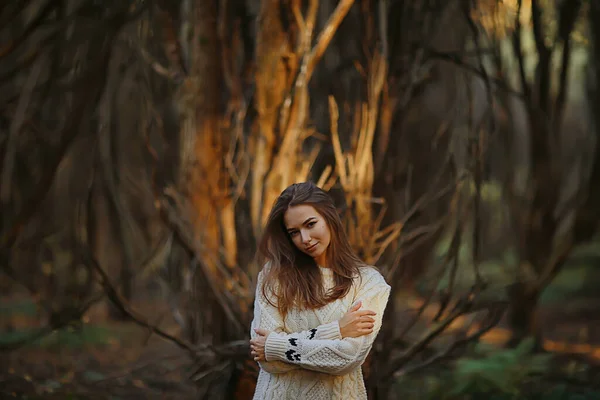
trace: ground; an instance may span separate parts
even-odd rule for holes
[[[146,330],[130,322],[116,321],[107,317],[106,307],[100,306],[93,309],[87,316],[84,324],[53,333],[33,345],[9,352],[0,352],[0,398],[111,399],[193,399],[194,387],[186,380],[189,364],[186,354],[173,345],[153,335]],[[13,332],[2,332],[3,341],[14,339],[35,322],[35,307],[25,297],[1,298],[0,317],[5,326],[10,320]],[[146,316],[169,315],[162,302],[157,301],[137,305]],[[178,327],[168,318],[164,318],[161,328],[176,334]]]
[[[190,371],[188,359],[183,351],[130,322],[114,321],[107,317],[106,308],[100,306],[91,310],[82,325],[51,334],[35,344],[10,352],[0,352],[0,398],[40,399],[194,399],[194,386],[188,380]],[[559,288],[555,288],[553,294],[546,296],[540,313],[545,336],[544,348],[559,355],[554,362],[556,367],[552,370],[573,385],[591,385],[593,381],[600,382],[600,369],[593,365],[600,365],[600,303],[596,297],[572,298],[567,302]],[[23,336],[37,323],[35,305],[22,293],[14,293],[10,296],[0,297],[0,345]],[[163,300],[159,297],[153,297],[135,305],[138,310],[157,321],[163,316],[159,326],[172,333],[178,333],[178,327],[172,320]],[[502,344],[508,337],[509,331],[502,324],[483,338],[487,343]],[[246,382],[242,391],[247,394],[252,392],[251,382]],[[588,280],[572,272],[571,280]],[[412,306],[418,305],[420,299],[412,299]]]

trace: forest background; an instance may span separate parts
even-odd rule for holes
[[[382,330],[364,368],[370,399],[553,398],[600,398],[600,296],[594,291],[600,282],[600,53],[600,1],[587,0],[7,0],[0,7],[0,395],[19,398],[98,399],[136,398],[251,399],[258,366],[249,357],[248,335],[258,266],[252,261],[267,214],[276,196],[291,183],[310,180],[332,193],[354,248],[364,260],[379,267],[393,289]]]

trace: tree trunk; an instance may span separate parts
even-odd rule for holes
[[[194,24],[190,50],[191,60],[190,76],[184,84],[186,93],[187,106],[186,115],[182,133],[186,138],[181,144],[186,147],[183,152],[190,151],[186,160],[189,164],[183,169],[185,182],[182,182],[192,207],[193,226],[195,239],[202,243],[203,253],[197,262],[206,264],[211,273],[216,273],[220,244],[219,211],[216,207],[220,190],[221,145],[219,127],[221,70],[217,30],[217,11],[215,1],[200,0],[193,3],[191,11]],[[223,331],[226,320],[220,314],[220,307],[212,295],[208,284],[202,279],[201,274],[197,273],[193,283],[193,304],[197,304],[196,320],[198,335],[213,343],[226,339]],[[201,307],[202,302],[215,303],[208,307]]]
[[[368,399],[377,400],[386,400],[390,398],[392,386],[389,382],[385,382],[382,378],[382,373],[391,358],[391,351],[382,345],[393,341],[396,327],[394,323],[395,316],[397,312],[396,304],[393,298],[391,298],[385,311],[382,327],[379,333],[372,350],[367,360],[368,366],[367,370],[363,371],[367,390]]]
[[[542,350],[542,336],[539,324],[538,311],[538,307],[540,292],[523,284],[519,284],[513,288],[511,293],[507,319],[512,332],[508,344],[509,346],[513,347],[517,345],[526,338],[533,337],[535,341],[535,351]]]
[[[182,133],[187,136],[182,145],[188,147],[184,151],[191,151],[186,159],[189,163],[184,170],[187,179],[182,184],[187,186],[187,191],[194,209],[196,219],[194,225],[197,236],[210,253],[216,254],[219,245],[218,240],[219,236],[217,216],[214,205],[209,201],[219,193],[219,169],[220,163],[219,116],[221,71],[217,32],[217,13],[215,1],[197,1],[192,8],[194,25],[192,44],[192,59],[191,76],[185,84],[186,100],[191,102],[187,106],[187,120]]]
[[[266,198],[269,193],[265,193],[265,180],[269,173],[272,166],[275,148],[278,141],[278,133],[277,124],[278,114],[288,88],[289,74],[285,59],[291,52],[291,46],[286,35],[286,31],[282,23],[281,14],[283,7],[278,0],[266,0],[262,2],[258,19],[256,46],[256,71],[255,75],[256,89],[255,96],[256,110],[258,114],[256,127],[253,133],[253,139],[255,151],[252,169],[252,185],[250,191],[250,212],[255,237],[260,237],[270,204]]]

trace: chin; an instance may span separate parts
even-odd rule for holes
[[[320,252],[312,254],[308,254],[314,259],[316,259],[320,257],[324,254],[324,251],[322,251]]]

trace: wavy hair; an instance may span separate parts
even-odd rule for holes
[[[258,247],[257,258],[260,265],[269,265],[264,270],[262,293],[270,304],[278,308],[284,317],[294,307],[301,309],[316,309],[345,296],[349,291],[355,278],[359,276],[359,270],[364,264],[353,250],[344,231],[342,222],[331,197],[324,191],[311,182],[295,183],[285,189],[276,200],[268,218],[262,239]],[[285,213],[289,208],[298,205],[310,205],[323,217],[331,233],[331,240],[326,252],[327,266],[332,269],[335,284],[332,289],[325,291],[320,271],[314,259],[301,251],[295,246],[285,227],[284,218]]]

